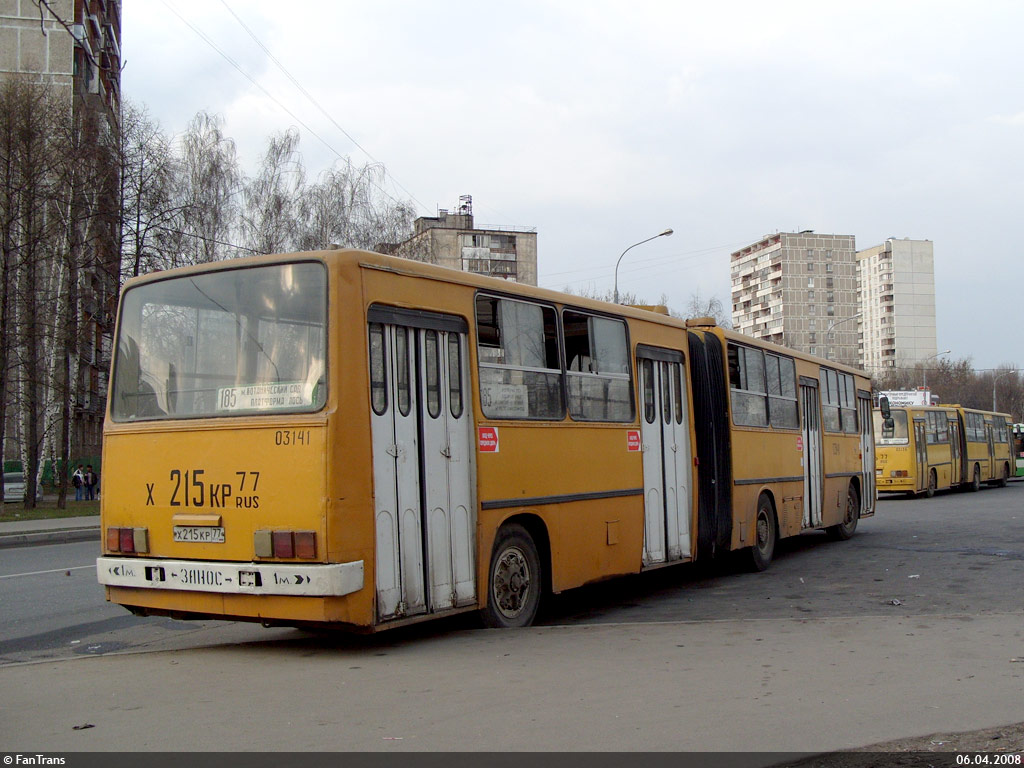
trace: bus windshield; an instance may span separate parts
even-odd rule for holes
[[[874,411],[874,429],[876,445],[908,445],[909,439],[907,415],[906,411],[894,409],[890,411],[893,424],[892,429],[887,429],[884,424],[884,419],[879,411]]]
[[[319,262],[300,262],[203,273],[143,284],[125,291],[116,348],[111,408],[114,421],[120,422],[319,410],[325,402],[326,320],[326,272]]]

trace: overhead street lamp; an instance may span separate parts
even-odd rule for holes
[[[951,353],[951,349],[948,349],[928,357],[920,361],[922,364],[923,382],[922,389],[927,389],[927,368],[923,364],[929,360]]]
[[[830,360],[829,347],[830,342],[829,340],[832,336],[835,327],[841,324],[861,317],[863,313],[857,313],[853,315],[830,323],[827,329],[825,340],[826,347],[825,352],[825,358]]]
[[[623,257],[628,251],[637,246],[643,244],[659,237],[670,236],[673,234],[673,229],[668,228],[658,234],[636,243],[625,249],[617,260],[615,269],[614,288],[614,303],[619,304],[619,296],[617,284],[617,276],[619,265]]]
[[[997,412],[996,386],[996,382],[1000,379],[1012,374],[1018,374],[1018,369],[1013,369],[997,376],[994,376],[992,398],[992,410]]]

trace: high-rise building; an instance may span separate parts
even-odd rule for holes
[[[860,349],[864,368],[876,375],[894,367],[910,367],[937,354],[937,345],[933,242],[928,241],[890,238],[883,243],[856,253],[858,295],[861,309],[860,328]]]
[[[405,242],[385,248],[390,252],[400,256],[474,273],[486,275],[530,285],[537,285],[537,233],[535,228],[505,227],[475,228],[472,208],[472,196],[463,195],[454,214],[442,208],[436,217],[420,217],[414,221],[414,235]]]
[[[112,146],[119,122],[121,50],[121,0],[49,0],[43,4],[26,0],[3,0],[0,4],[0,79],[17,77],[49,87],[61,99],[66,98],[74,123],[85,143]],[[81,262],[86,265],[78,279],[80,345],[76,390],[80,393],[73,404],[72,450],[77,458],[97,458],[100,453],[114,315],[119,285],[119,252],[116,214],[117,174],[112,173],[110,186],[102,195],[105,205],[89,212],[92,223]],[[5,444],[5,458],[17,457],[17,445]],[[108,167],[117,168],[112,157]]]
[[[732,318],[735,331],[849,365],[859,365],[856,289],[855,239],[852,235],[818,234],[808,229],[800,232],[772,234],[731,254]]]

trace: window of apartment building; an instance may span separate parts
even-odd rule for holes
[[[827,305],[827,315],[830,316],[834,316],[835,310],[834,312],[834,307],[833,305],[829,305],[828,307]]]
[[[831,277],[827,277],[829,278],[826,278],[826,289],[830,290],[834,288],[833,280],[835,280]]]
[[[813,304],[808,306],[808,314],[812,316],[816,315],[816,305],[813,305]]]
[[[813,277],[809,277],[808,280],[808,288],[814,288],[815,286],[815,281]]]
[[[812,262],[808,262],[807,265],[807,271],[810,272],[814,272],[815,270],[814,271],[815,264]]]
[[[816,333],[812,331],[809,335],[809,343],[813,345],[816,344]]]
[[[807,249],[806,253],[806,257],[808,260],[813,259],[814,255],[814,250],[812,249]]]
[[[809,330],[816,330],[816,320],[814,319],[810,319],[809,322]]]
[[[826,263],[826,272],[831,273],[833,272],[833,265],[830,261],[830,263]]]
[[[833,257],[833,251],[831,250],[826,250],[825,255],[827,260],[831,260]]]
[[[808,293],[808,300],[812,300],[816,297],[815,296],[814,290],[809,290]]]
[[[834,302],[834,291],[828,291],[827,294],[827,301],[830,302]]]

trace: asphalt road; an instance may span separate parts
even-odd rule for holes
[[[663,749],[820,750],[853,747],[904,736],[1024,721],[1024,482],[1006,488],[939,495],[929,500],[885,499],[849,542],[832,542],[817,533],[781,543],[769,571],[746,574],[736,562],[662,570],[574,591],[551,601],[538,627],[517,632],[482,631],[468,618],[444,621],[370,637],[328,636],[242,624],[141,619],[105,602],[91,566],[95,543],[5,550],[0,558],[0,743],[26,749],[332,749],[349,750],[532,749],[609,750]],[[184,727],[191,734],[186,744],[177,736]]]

